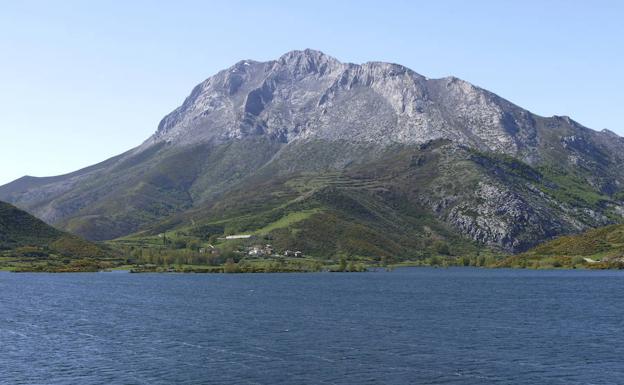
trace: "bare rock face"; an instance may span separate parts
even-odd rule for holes
[[[252,136],[265,136],[287,143],[300,139],[347,140],[382,144],[416,144],[438,139],[447,139],[483,150],[505,153],[533,164],[545,159],[544,150],[550,150],[551,134],[565,136],[555,147],[591,155],[600,155],[602,145],[612,151],[624,148],[624,140],[610,131],[596,132],[585,128],[566,117],[543,118],[535,115],[487,91],[455,77],[429,79],[399,64],[371,62],[360,65],[341,62],[321,52],[309,50],[289,52],[277,60],[268,62],[242,61],[208,79],[196,87],[182,105],[162,120],[157,131],[142,147],[163,142],[185,145],[207,142],[217,143]],[[578,161],[573,154],[569,162]]]
[[[429,79],[399,64],[372,62],[361,64],[343,63],[317,50],[292,51],[271,62],[241,61],[198,84],[180,107],[163,118],[153,136],[138,147],[99,164],[62,176],[47,178],[24,177],[0,188],[0,198],[29,211],[43,220],[92,239],[108,239],[132,233],[169,217],[209,206],[225,207],[228,195],[258,181],[281,181],[300,174],[323,174],[322,183],[333,184],[331,176],[368,162],[379,171],[374,185],[389,190],[418,191],[415,201],[457,232],[474,241],[512,251],[523,250],[541,240],[603,224],[624,220],[624,139],[607,130],[598,132],[584,127],[567,117],[539,117],[492,93],[457,78]],[[450,143],[446,162],[430,169],[424,155],[415,155],[414,169],[403,170],[402,176],[415,186],[403,186],[385,176],[397,174],[398,166],[385,158],[397,149],[412,148],[424,153],[429,144],[440,141]],[[471,159],[465,151],[486,154]],[[428,172],[422,179],[413,179],[411,175]],[[287,195],[283,190],[274,196]]]
[[[566,231],[566,224],[556,220],[557,217],[551,217],[547,211],[533,206],[517,193],[503,186],[481,182],[474,192],[474,201],[461,203],[450,211],[447,220],[463,233],[476,240],[485,244],[496,245],[503,249],[514,251],[522,251],[532,244],[535,238],[549,238]],[[582,227],[576,230],[582,230]]]
[[[303,138],[362,141],[384,144],[399,143],[423,143],[430,140],[445,138],[480,148],[515,155],[528,155],[537,148],[537,130],[534,118],[530,113],[484,90],[454,77],[430,80],[405,67],[396,64],[372,62],[359,65],[342,63],[318,51],[307,50],[289,52],[276,61],[261,63],[249,60],[240,62],[208,79],[195,88],[184,104],[163,119],[156,133],[146,144],[162,141],[184,145],[204,141],[218,142],[253,135],[266,135],[286,143]]]

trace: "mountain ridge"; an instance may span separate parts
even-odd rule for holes
[[[519,115],[531,114],[530,118],[560,120],[577,128],[583,127],[568,117],[554,116],[550,118],[537,116],[490,92],[453,76],[436,79],[430,79],[398,64],[371,61],[363,64],[343,63],[316,50],[290,51],[277,60],[266,62],[259,62],[244,60],[225,70],[221,71],[198,85],[180,107],[169,114],[161,121],[154,136],[148,140],[149,144],[157,140],[176,141],[180,131],[173,130],[180,125],[188,128],[179,116],[186,115],[186,119],[200,119],[214,108],[210,103],[216,103],[213,91],[221,89],[232,95],[244,90],[248,94],[232,99],[230,104],[238,102],[243,111],[229,112],[238,129],[226,133],[227,138],[239,138],[243,135],[253,133],[247,125],[258,122],[249,121],[259,116],[265,105],[273,101],[273,96],[265,94],[277,86],[284,72],[299,80],[316,75],[329,76],[314,99],[318,107],[325,104],[342,85],[351,88],[359,84],[372,85],[377,80],[392,79],[396,82],[411,82],[419,94],[409,100],[409,95],[400,95],[404,98],[394,106],[395,111],[410,112],[425,107],[426,97],[431,98],[442,85],[449,87],[480,104],[477,107],[483,110],[484,104],[491,103],[501,105]],[[490,112],[479,118],[497,120],[502,124],[510,124],[512,130],[522,128],[520,123],[511,121],[505,122],[510,116],[492,109],[497,106],[489,106]],[[391,138],[395,142],[414,142],[419,143],[444,137],[430,133],[421,135],[411,132],[412,136],[408,135]],[[457,137],[457,133],[451,133],[450,139],[458,140],[473,145],[468,134],[461,138]],[[509,145],[514,146],[513,140],[506,138],[499,138],[501,146]],[[288,141],[289,135],[283,133],[270,131],[282,140]],[[490,150],[495,150],[509,153],[512,149],[485,146]],[[459,104],[465,109],[472,107],[463,103],[451,103],[445,109]],[[294,129],[294,133],[306,138],[306,131],[299,132]],[[249,76],[249,68],[257,68],[253,76]],[[246,87],[241,86],[244,79],[252,83]],[[487,135],[481,139],[485,144],[488,140]],[[451,92],[449,96],[457,96]],[[436,104],[444,104],[437,100]],[[296,128],[297,124],[290,124]]]
[[[337,183],[339,193],[384,205],[380,188],[401,196],[415,212],[427,212],[439,226],[448,227],[469,240],[510,251],[521,251],[542,240],[623,220],[624,139],[611,132],[590,130],[567,117],[540,117],[488,91],[454,77],[430,79],[398,64],[375,62],[361,64],[343,63],[317,50],[288,52],[276,60],[265,62],[243,60],[196,85],[183,104],[162,119],[155,133],[139,146],[109,160],[66,175],[46,179],[22,178],[0,188],[0,198],[11,202],[64,229],[94,239],[111,239],[159,226],[171,218],[201,211],[205,217],[193,220],[208,222],[236,190],[248,199],[260,185],[274,183],[275,195],[300,199]],[[398,175],[385,186],[376,182],[363,185],[324,175],[349,175],[364,165],[380,171],[368,179],[382,181],[384,174]],[[398,159],[391,156],[394,150],[416,159],[396,173]],[[293,190],[288,179],[307,178],[308,190]],[[338,214],[344,220],[351,215],[341,207]],[[428,167],[429,179],[416,176]],[[385,214],[402,216],[385,206]],[[421,228],[413,228],[413,234],[427,232]],[[244,207],[246,200],[232,206]],[[436,167],[426,164],[430,158]],[[277,206],[287,202],[275,200]]]

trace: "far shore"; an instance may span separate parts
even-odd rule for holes
[[[385,266],[360,264],[356,267],[342,269],[336,265],[324,266],[317,269],[297,269],[290,267],[272,267],[267,269],[253,268],[244,268],[220,266],[190,266],[186,265],[158,266],[125,265],[102,269],[86,269],[82,270],[76,269],[52,269],[30,268],[26,266],[15,268],[3,266],[0,271],[18,273],[52,273],[56,274],[67,273],[101,273],[124,272],[132,274],[251,274],[259,274],[308,273],[355,273],[388,272],[402,268],[431,268],[440,269],[457,268],[490,269],[537,270],[618,270],[623,268],[616,266],[611,266],[595,263],[577,266],[470,266],[445,264],[439,265],[429,265],[414,261],[404,262]]]

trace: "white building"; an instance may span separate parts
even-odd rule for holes
[[[225,237],[226,240],[241,239],[248,239],[252,237],[252,235],[230,235]]]

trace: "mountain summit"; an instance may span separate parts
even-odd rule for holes
[[[195,144],[199,141],[219,142],[251,136],[264,135],[284,143],[300,139],[344,140],[387,144],[395,143],[410,144],[443,138],[485,150],[504,152],[529,158],[536,156],[540,132],[540,124],[532,114],[489,92],[456,78],[428,79],[405,67],[396,64],[371,62],[360,65],[343,63],[317,50],[291,51],[277,60],[268,62],[242,61],[199,84],[181,106],[163,119],[156,134],[147,143],[152,144],[162,141],[181,144]]]
[[[320,51],[290,51],[272,62],[242,61],[197,85],[181,106],[163,118],[154,135],[138,147],[99,164],[66,175],[47,178],[24,177],[0,188],[0,197],[59,227],[94,240],[111,239],[140,231],[151,232],[166,229],[210,228],[215,235],[247,231],[267,232],[276,242],[322,254],[339,253],[397,255],[419,252],[438,242],[471,242],[509,251],[522,251],[544,239],[624,220],[624,139],[608,131],[596,132],[565,117],[539,117],[492,93],[456,78],[429,79],[399,64],[372,62],[361,64],[342,63]]]

